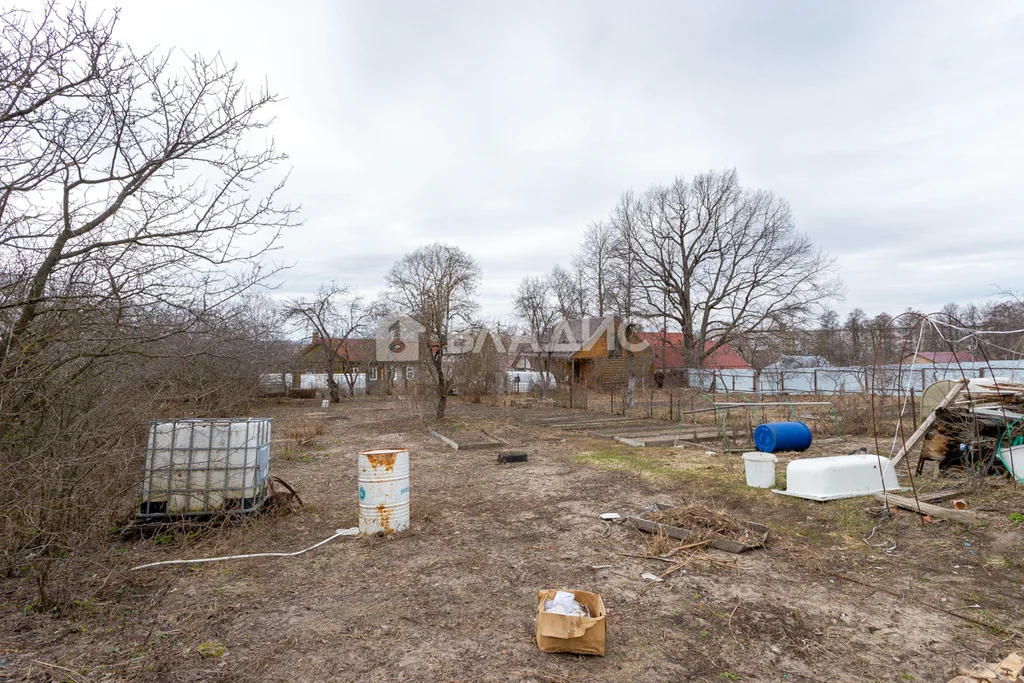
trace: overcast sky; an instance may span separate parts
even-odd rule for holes
[[[161,2],[121,1],[120,37],[139,49],[160,45],[209,54],[219,51],[255,83],[265,78],[285,100],[271,130],[292,164],[287,199],[302,204],[305,225],[286,234],[279,257],[294,264],[281,289],[288,294],[310,291],[331,278],[373,292],[396,257],[437,240],[459,245],[478,259],[483,271],[482,302],[489,315],[505,315],[518,280],[567,262],[586,225],[607,215],[621,192],[712,169],[736,168],[743,184],[772,190],[790,201],[799,228],[836,257],[848,291],[840,312],[858,305],[871,314],[989,298],[1000,287],[1024,286],[1021,250],[1024,166],[1024,3],[1010,2],[579,2]]]

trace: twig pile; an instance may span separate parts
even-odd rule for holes
[[[690,530],[693,538],[709,541],[717,537],[748,543],[758,536],[745,524],[734,519],[723,510],[715,510],[703,505],[692,504],[690,505],[678,506],[650,513],[645,517],[651,521]]]

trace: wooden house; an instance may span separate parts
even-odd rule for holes
[[[550,372],[559,385],[570,384],[606,388],[625,386],[631,376],[643,379],[650,376],[653,357],[649,347],[635,352],[623,346],[621,339],[639,342],[636,330],[622,330],[623,321],[613,317],[598,318],[594,317],[560,321],[550,334],[540,341],[540,349],[518,350],[519,359],[527,359],[532,369]]]
[[[356,383],[356,378],[361,375],[358,383],[365,387],[366,393],[386,393],[397,387],[406,388],[416,379],[419,370],[417,362],[400,362],[379,360],[377,356],[377,339],[348,339],[334,342],[335,363],[334,368],[335,380],[346,394],[349,381]],[[324,354],[324,346],[315,336],[301,353],[304,363],[304,373],[321,374],[326,372],[327,364]]]

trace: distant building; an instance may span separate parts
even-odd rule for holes
[[[550,372],[558,384],[573,384],[604,388],[622,386],[628,383],[631,362],[634,377],[641,378],[650,374],[651,354],[647,348],[635,354],[623,350],[619,333],[626,334],[621,328],[623,320],[613,317],[591,317],[566,320],[557,323],[549,336],[540,340],[540,349],[526,347],[513,349],[518,358],[528,358],[531,367],[536,370]],[[635,339],[636,332],[629,332]]]
[[[348,339],[334,342],[334,349],[336,357],[334,369],[335,380],[343,390],[346,389],[346,381],[350,378],[354,381],[360,374],[359,383],[365,386],[366,393],[385,392],[396,386],[406,386],[416,378],[418,363],[377,360],[377,344],[375,339]],[[319,374],[326,372],[326,363],[323,347],[315,336],[301,353],[306,373]]]
[[[666,332],[640,332],[640,337],[649,343],[653,354],[651,370],[658,385],[662,385],[667,377],[681,377],[690,370],[698,369],[689,367],[682,351],[684,346],[683,334],[679,332]],[[715,371],[744,370],[752,370],[752,368],[732,346],[725,344],[710,352],[703,360],[699,370],[710,371],[714,377]],[[714,342],[705,342],[704,348],[708,349],[714,346]]]
[[[917,365],[923,364],[934,365],[954,365],[962,363],[970,363],[979,362],[981,360],[970,354],[962,352],[934,352],[920,351],[915,354],[910,354],[904,357],[901,361],[902,364]]]

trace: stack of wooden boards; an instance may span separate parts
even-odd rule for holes
[[[938,461],[940,468],[959,466],[970,466],[985,474],[1000,468],[997,452],[1009,448],[1017,437],[1024,437],[1024,383],[988,378],[949,382],[949,391],[909,438],[892,460],[894,465],[904,458],[914,447],[923,442],[917,469],[920,473],[926,461]]]

